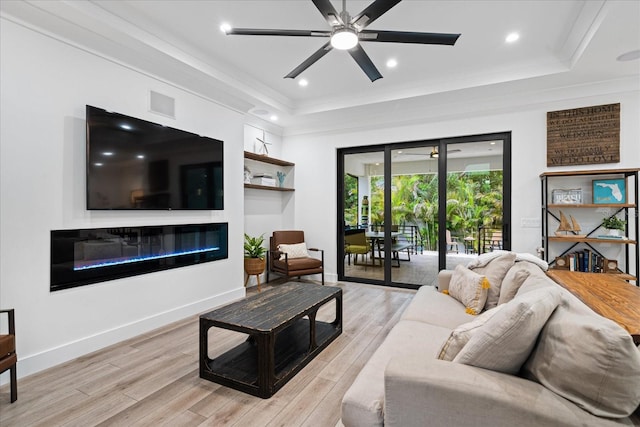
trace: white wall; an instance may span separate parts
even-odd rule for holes
[[[362,146],[375,144],[512,131],[512,249],[519,252],[528,252],[534,254],[541,243],[540,228],[525,228],[520,225],[523,218],[541,218],[540,182],[539,175],[548,170],[580,170],[640,167],[640,94],[637,90],[601,95],[589,96],[589,87],[581,87],[578,94],[570,92],[563,101],[561,92],[544,94],[555,101],[539,102],[529,107],[513,109],[506,105],[499,113],[485,114],[480,104],[475,112],[466,111],[455,118],[438,122],[426,118],[425,123],[382,128],[373,123],[371,128],[343,132],[315,133],[293,136],[285,136],[283,142],[283,155],[296,164],[296,180],[298,188],[305,189],[296,193],[295,227],[306,230],[310,244],[326,249],[325,264],[327,280],[337,280],[336,239],[336,148]],[[617,164],[591,165],[557,168],[547,168],[546,163],[546,112],[550,111],[621,102],[621,162]],[[493,107],[498,100],[494,98],[489,101]],[[600,84],[597,90],[601,93],[602,89]]]
[[[243,115],[131,69],[2,19],[1,30],[1,104],[2,118],[0,138],[1,195],[0,220],[0,307],[15,307],[20,377],[29,374],[138,334],[244,296],[242,256],[243,208],[242,169],[243,145]],[[116,211],[86,211],[85,204],[85,103],[222,140],[225,152],[224,211]],[[50,293],[49,288],[50,230],[82,228],[195,223],[229,222],[229,259],[112,281]],[[149,89],[176,99],[176,120],[148,112]]]

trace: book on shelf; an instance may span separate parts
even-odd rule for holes
[[[262,177],[254,177],[251,179],[251,183],[254,184],[266,186],[276,186],[276,180],[272,178]]]
[[[603,264],[604,260],[602,256],[589,249],[584,249],[573,252],[566,255],[567,263],[570,271],[599,273],[603,271]]]

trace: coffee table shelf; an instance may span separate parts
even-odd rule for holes
[[[301,319],[281,332],[277,336],[274,350],[275,368],[274,374],[275,378],[274,386],[278,389],[281,381],[285,382],[293,375],[299,371],[298,367],[306,365],[305,359],[311,360],[315,355],[313,351],[309,351],[309,320]],[[254,389],[258,393],[258,352],[256,343],[250,336],[246,341],[221,355],[208,362],[207,367],[213,377],[243,384],[248,388]],[[331,339],[336,329],[332,324],[323,322],[316,322],[316,336],[319,347]]]

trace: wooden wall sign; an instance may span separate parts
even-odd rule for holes
[[[620,162],[620,103],[549,112],[547,114],[547,166],[559,166],[593,164],[614,163]]]

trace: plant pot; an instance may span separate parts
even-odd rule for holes
[[[266,263],[266,258],[244,258],[244,266],[245,272],[249,275],[259,275],[264,271]]]
[[[609,229],[609,233],[608,234],[612,236],[618,237],[622,236],[621,235],[622,230],[616,229]]]

